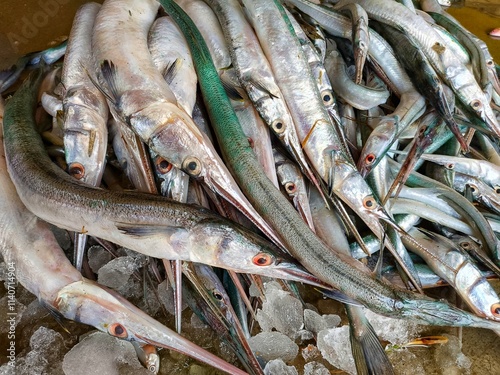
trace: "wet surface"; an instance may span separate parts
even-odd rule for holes
[[[27,53],[48,48],[58,44],[68,37],[74,15],[79,6],[88,1],[80,0],[36,0],[22,1],[2,0],[0,4],[0,70],[10,66],[21,56]],[[488,36],[488,32],[500,26],[500,0],[485,0],[481,2],[467,3],[467,7],[449,9],[451,13],[468,29],[487,43],[496,62],[500,64],[500,40],[494,40]],[[500,340],[493,332],[477,329],[463,329],[463,353],[472,360],[470,374],[500,374],[500,368],[497,364],[500,356]],[[35,330],[42,324],[60,332],[63,336],[67,350],[78,342],[76,335],[90,329],[77,323],[65,321],[65,326],[72,334],[67,334],[45,310],[40,310],[38,318],[33,324],[27,324],[18,335],[18,349],[27,351],[29,339]],[[161,373],[188,374],[192,360],[169,354],[163,351]],[[339,305],[334,302],[318,299],[309,301],[315,305],[320,313],[341,313]],[[200,329],[192,331],[191,336],[199,340],[200,334],[207,339],[205,345],[213,345],[214,334]],[[33,296],[19,288],[19,301],[27,306],[33,302]],[[457,329],[443,329],[438,327],[429,329],[425,334],[440,334],[445,332],[457,335]],[[423,358],[434,349],[415,348],[410,350]],[[443,373],[426,366],[426,374]],[[5,335],[3,330],[0,348],[4,354]],[[5,296],[7,291],[0,282],[0,297]],[[223,350],[219,348],[212,348],[218,355]],[[5,363],[5,357],[2,353],[0,364]],[[168,321],[163,321],[172,327],[172,318]],[[300,356],[296,365],[302,368]],[[343,373],[330,368],[333,374]]]

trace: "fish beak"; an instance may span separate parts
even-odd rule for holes
[[[224,164],[219,158],[220,163],[212,163],[210,170],[204,176],[204,182],[210,189],[229,202],[241,212],[249,219],[268,237],[277,245],[284,249],[285,247],[276,233],[254,208],[240,189],[238,185],[229,172],[221,167],[217,167]]]
[[[116,337],[177,351],[210,365],[229,374],[245,375],[247,373],[228,363],[191,342],[160,323],[146,314],[115,292],[86,279],[65,286],[59,292],[54,307],[64,316],[69,319],[93,326]]]
[[[309,201],[307,196],[303,194],[297,194],[293,199],[293,203],[300,215],[303,219],[308,225],[313,232],[315,232],[312,215],[311,210],[309,205]]]
[[[275,263],[275,267],[273,267],[273,272],[275,272],[276,278],[280,278],[284,279],[303,283],[323,288],[330,289],[331,287],[329,284],[325,283],[307,271],[306,269],[294,262],[282,259],[278,259]]]

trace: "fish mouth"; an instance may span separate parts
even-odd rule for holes
[[[269,238],[277,245],[283,249],[286,248],[282,241],[275,232],[250,203],[246,197],[232,178],[216,178],[206,175],[203,181],[215,192],[231,204],[241,212]],[[219,183],[220,180],[222,184]]]
[[[289,261],[282,260],[278,260],[276,263],[277,267],[275,269],[276,273],[276,277],[303,283],[322,288],[330,289],[331,285],[324,282],[312,274],[304,268],[296,264]]]
[[[92,281],[84,279],[84,280],[72,283],[62,288],[58,294],[55,306],[60,313],[67,318],[91,325],[116,337],[126,339],[130,341],[137,341],[155,346],[177,351],[205,363],[229,374],[246,375],[248,374],[188,340],[149,316],[117,293]],[[119,330],[112,329],[118,326]]]

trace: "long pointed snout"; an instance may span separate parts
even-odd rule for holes
[[[228,363],[176,333],[149,316],[113,291],[88,280],[83,280],[68,285],[61,289],[55,302],[56,309],[67,318],[91,325],[102,331],[107,332],[113,336],[131,341],[136,341],[177,351],[182,353],[230,374],[246,375],[247,373]]]

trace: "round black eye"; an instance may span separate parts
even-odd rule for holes
[[[471,106],[475,109],[479,109],[481,106],[481,101],[477,99],[471,102]]]
[[[79,163],[75,162],[73,163],[71,163],[68,167],[68,173],[73,177],[79,180],[83,178],[85,175],[85,169],[83,165]]]
[[[363,200],[363,206],[366,208],[371,210],[372,209],[376,207],[376,203],[373,197],[365,197]]]
[[[188,175],[193,176],[198,176],[201,172],[201,167],[202,169],[201,163],[197,158],[193,157],[189,157],[184,160],[183,164],[183,168]]]
[[[495,186],[494,191],[495,189],[495,193],[500,194],[500,186]]]
[[[329,106],[329,105],[333,104],[334,98],[332,94],[329,90],[326,90],[322,92],[321,95],[324,105]]]
[[[273,130],[273,131],[279,134],[283,133],[285,129],[283,122],[279,119],[272,122],[271,126]]]
[[[221,300],[223,300],[223,298],[222,294],[217,291],[213,291],[212,293],[214,297],[215,298],[220,301]]]
[[[467,242],[464,242],[460,243],[460,246],[464,249],[468,249],[470,246],[471,245]]]

